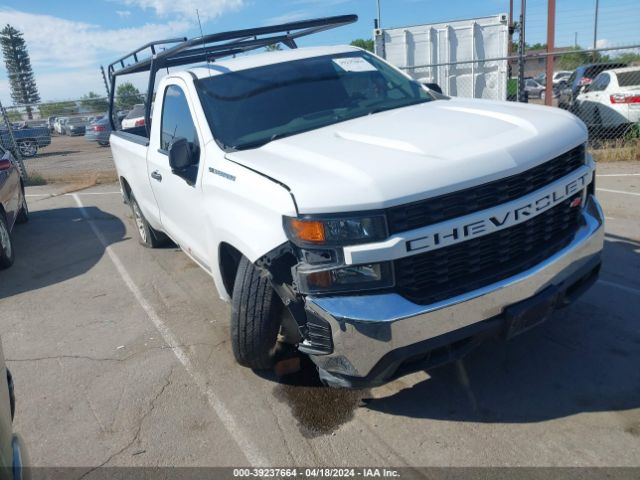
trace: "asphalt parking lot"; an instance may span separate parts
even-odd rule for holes
[[[7,361],[16,381],[17,407],[15,429],[23,435],[34,465],[94,468],[98,466],[324,466],[640,466],[640,222],[640,162],[600,165],[597,186],[608,220],[602,279],[574,305],[557,313],[552,320],[508,343],[488,342],[468,356],[463,363],[469,383],[456,365],[408,376],[372,391],[340,391],[319,387],[311,376],[302,376],[297,384],[282,384],[273,375],[260,375],[235,365],[229,342],[229,307],[218,299],[211,279],[176,248],[147,251],[140,246],[128,211],[114,183],[51,197],[62,188],[49,186],[28,188],[31,221],[15,230],[16,264],[0,274],[0,332]]]

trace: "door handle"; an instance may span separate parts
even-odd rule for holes
[[[154,171],[149,175],[152,177],[152,178],[160,182],[162,181],[162,176],[159,172],[158,170]]]

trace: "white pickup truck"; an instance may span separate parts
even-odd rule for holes
[[[429,91],[380,58],[354,47],[295,48],[295,28],[318,29],[335,19],[267,27],[281,36],[263,37],[265,29],[221,34],[185,41],[132,65],[120,60],[109,68],[113,88],[119,75],[180,66],[206,55],[208,62],[185,69],[171,69],[157,85],[153,120],[148,107],[146,126],[112,133],[110,142],[124,197],[131,208],[144,246],[157,247],[169,238],[212,277],[220,297],[231,304],[232,348],[239,364],[256,369],[270,368],[285,344],[311,357],[324,383],[336,387],[375,386],[409,372],[456,360],[489,335],[511,337],[546,319],[554,309],[567,305],[597,279],[604,236],[603,215],[594,194],[594,162],[584,149],[588,134],[582,121],[562,110],[524,104],[448,98]],[[219,59],[277,41],[293,47],[289,50]]]

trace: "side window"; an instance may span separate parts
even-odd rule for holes
[[[192,146],[195,150],[199,148],[196,128],[191,115],[184,91],[179,87],[175,85],[171,85],[166,88],[163,103],[161,125],[161,138],[160,143],[161,149],[167,151],[174,140],[181,137],[186,139]]]
[[[605,73],[598,75],[591,86],[589,90],[592,91],[600,91],[604,90],[608,86],[610,79],[609,75]]]

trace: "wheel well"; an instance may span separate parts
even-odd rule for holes
[[[125,198],[128,203],[130,199],[131,189],[128,183],[124,177],[120,177],[120,181]]]
[[[219,264],[224,286],[229,297],[232,297],[237,272],[240,260],[242,257],[242,253],[228,243],[221,243],[219,251]]]

